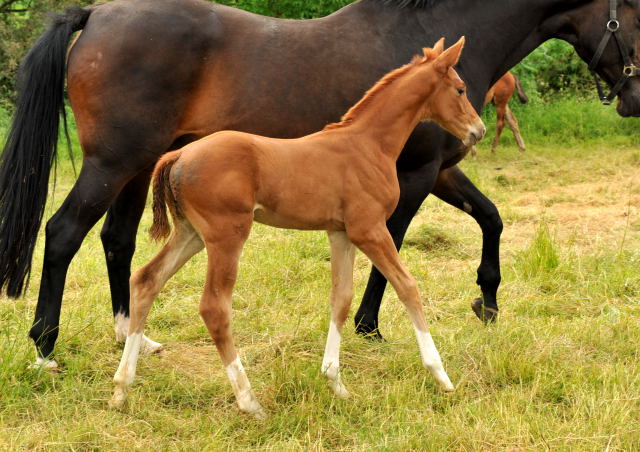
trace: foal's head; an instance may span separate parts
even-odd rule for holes
[[[424,48],[424,57],[416,57],[421,59],[418,63],[426,64],[429,70],[425,76],[431,92],[427,98],[424,106],[423,119],[435,121],[445,129],[463,141],[465,145],[470,146],[475,144],[484,136],[486,129],[482,121],[468,99],[466,93],[466,86],[452,67],[457,64],[466,39],[462,37],[458,42],[444,51],[444,38],[439,40],[433,48]]]

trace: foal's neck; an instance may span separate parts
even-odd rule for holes
[[[413,131],[422,118],[428,97],[435,90],[435,83],[438,79],[434,72],[432,77],[426,76],[425,71],[433,72],[432,68],[416,67],[405,75],[387,85],[383,90],[371,99],[367,108],[358,115],[349,126],[351,130],[356,131],[366,138],[368,142],[375,142],[377,147],[386,155],[395,161],[399,156],[406,142]],[[430,79],[433,83],[426,81]]]

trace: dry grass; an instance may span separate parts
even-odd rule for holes
[[[141,357],[138,377],[125,412],[108,410],[106,403],[122,348],[113,342],[106,274],[97,227],[93,230],[69,270],[57,353],[64,370],[55,376],[27,368],[34,352],[26,335],[34,310],[44,241],[39,240],[32,285],[25,300],[0,299],[0,449],[65,450],[309,450],[411,450],[640,450],[640,375],[638,349],[640,341],[640,179],[639,148],[609,149],[599,145],[576,148],[541,147],[531,143],[523,156],[512,147],[501,148],[494,157],[483,147],[477,160],[463,162],[462,167],[501,210],[505,223],[502,245],[503,281],[499,294],[503,311],[499,324],[483,328],[469,309],[469,303],[479,292],[474,280],[482,241],[474,220],[435,199],[428,198],[412,225],[402,256],[419,279],[434,337],[457,389],[451,396],[440,392],[422,367],[408,320],[392,292],[386,294],[380,324],[388,342],[373,344],[359,339],[349,326],[343,342],[343,379],[354,397],[348,401],[335,400],[319,372],[328,318],[329,261],[327,240],[322,233],[281,231],[257,225],[244,252],[234,303],[234,333],[250,378],[270,417],[262,423],[238,413],[227,379],[196,311],[204,272],[204,255],[197,256],[166,286],[150,315],[148,334],[166,345],[163,355]],[[370,265],[361,254],[356,263],[356,304],[364,289]],[[139,266],[158,250],[142,232],[133,266]],[[53,204],[59,204],[74,178],[65,165]],[[150,211],[145,212],[143,231],[149,227]]]

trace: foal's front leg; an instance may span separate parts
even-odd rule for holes
[[[131,294],[129,327],[124,349],[120,364],[114,378],[115,389],[110,402],[111,407],[119,407],[123,405],[126,399],[128,389],[134,381],[138,357],[145,340],[143,333],[147,316],[154,300],[168,279],[194,255],[203,248],[203,242],[189,225],[178,223],[172,235],[161,251],[148,263],[132,275],[130,281],[130,294]]]
[[[337,396],[341,398],[349,398],[349,393],[341,382],[339,367],[339,357],[341,341],[341,332],[348,313],[353,295],[353,268],[355,252],[355,248],[344,231],[328,231],[331,248],[331,258],[332,284],[330,300],[331,308],[331,320],[321,370],[323,374],[327,376],[329,384]]]
[[[405,306],[412,321],[422,358],[423,365],[428,369],[443,389],[447,391],[453,391],[454,387],[443,367],[442,362],[431,335],[428,330],[427,323],[422,308],[422,301],[417,288],[417,283],[401,261],[393,241],[384,223],[380,220],[379,224],[371,225],[357,225],[353,228],[348,229],[349,237],[354,244],[366,255],[392,285],[396,291],[400,300]]]

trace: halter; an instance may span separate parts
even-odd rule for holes
[[[636,67],[632,62],[623,39],[618,32],[620,29],[620,23],[617,18],[617,0],[610,0],[610,18],[606,25],[607,30],[598,47],[589,66],[589,70],[593,73],[599,98],[604,105],[610,105],[621,89],[629,79],[636,76],[640,76],[640,68]],[[604,94],[601,84],[600,79],[595,70],[612,35],[615,39],[624,63],[621,77],[608,95]]]

